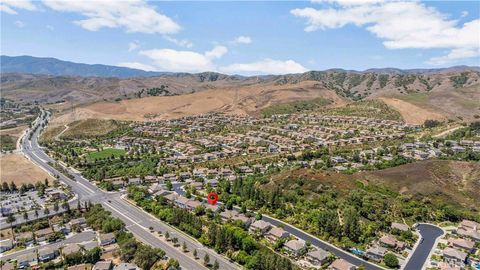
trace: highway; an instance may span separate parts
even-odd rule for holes
[[[48,164],[48,162],[56,162],[48,156],[38,144],[38,138],[41,132],[40,127],[34,133],[30,141],[28,138],[28,132],[21,144],[21,149],[25,156],[47,172],[52,175],[59,175],[58,179],[71,187],[73,192],[77,194],[79,198],[82,202],[90,201],[93,203],[100,203],[103,207],[111,212],[113,216],[117,217],[125,223],[128,230],[133,233],[138,240],[155,247],[163,249],[168,257],[177,259],[183,269],[208,269],[202,265],[204,253],[208,253],[211,263],[217,260],[221,269],[239,269],[239,266],[229,261],[225,258],[214,251],[205,247],[195,239],[176,229],[153,217],[141,209],[134,206],[121,198],[120,193],[110,192],[105,192],[80,175],[69,168],[64,168],[75,178],[73,180],[64,175]],[[149,227],[153,227],[157,231],[161,230],[164,234],[167,230],[171,236],[178,238],[181,245],[184,241],[191,252],[185,254],[180,248],[176,248],[158,237],[150,231]],[[193,248],[197,249],[198,255],[201,259],[196,261],[192,256]]]

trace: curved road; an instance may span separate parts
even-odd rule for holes
[[[68,168],[64,168],[74,177],[74,180],[70,179],[47,163],[56,161],[48,156],[38,144],[38,138],[41,131],[39,127],[34,133],[30,141],[28,138],[30,131],[28,131],[21,144],[21,149],[25,156],[47,172],[52,175],[58,175],[61,181],[72,187],[72,191],[76,193],[81,201],[90,201],[94,203],[100,203],[115,216],[119,218],[126,224],[126,228],[135,235],[137,239],[149,245],[163,249],[166,253],[168,257],[177,259],[182,267],[182,269],[208,269],[202,265],[202,260],[196,260],[191,256],[191,252],[186,254],[179,248],[175,248],[150,232],[149,228],[152,227],[163,232],[169,231],[170,235],[174,235],[179,239],[179,243],[185,242],[189,250],[196,249],[200,258],[202,258],[206,252],[210,257],[211,262],[218,260],[221,269],[239,269],[239,266],[229,261],[221,255],[212,250],[205,247],[200,243],[191,237],[180,231],[149,215],[149,214],[121,199],[120,193],[115,193],[105,192],[77,173]],[[45,120],[38,118],[34,123],[43,124]]]
[[[424,265],[430,254],[438,238],[444,234],[444,231],[440,228],[436,226],[429,224],[420,224],[416,227],[421,236],[420,241],[404,268],[406,270],[416,270],[423,269]]]

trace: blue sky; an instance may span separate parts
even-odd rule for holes
[[[57,0],[34,1],[1,0],[1,53],[5,55],[28,55],[50,57],[77,62],[128,66],[150,70],[198,72],[205,71],[216,71],[233,74],[275,74],[339,68],[360,70],[385,67],[410,68],[433,68],[457,65],[480,65],[480,3],[475,1],[439,1],[417,2],[374,0],[317,0],[312,2],[292,1],[278,1],[194,2],[176,1],[160,2],[136,0],[130,1],[89,1],[77,2]]]

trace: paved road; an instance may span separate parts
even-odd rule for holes
[[[41,131],[39,128],[33,135],[30,141],[26,135],[21,145],[22,150],[27,157],[50,174],[59,176],[59,180],[72,187],[73,192],[75,192],[83,202],[90,201],[94,203],[100,203],[115,216],[121,219],[126,225],[127,229],[133,233],[137,239],[145,243],[162,249],[166,252],[167,256],[178,260],[183,269],[206,269],[203,265],[201,260],[196,260],[182,252],[180,248],[174,248],[150,232],[149,227],[152,227],[163,232],[169,231],[169,234],[178,238],[180,243],[186,242],[188,248],[193,251],[193,247],[197,249],[199,257],[203,258],[204,254],[208,252],[211,262],[218,261],[221,269],[237,269],[240,267],[230,262],[225,258],[214,251],[203,246],[199,242],[183,233],[171,227],[138,208],[121,199],[119,193],[114,193],[104,192],[79,174],[66,167],[65,169],[74,176],[74,181],[47,164],[55,161],[48,156],[38,144],[38,137]]]
[[[443,230],[436,226],[429,224],[420,224],[416,227],[421,236],[421,241],[413,252],[414,252],[407,263],[404,268],[406,270],[417,270],[422,269],[428,257],[436,242],[437,238],[443,235]]]
[[[379,270],[383,268],[374,264],[364,260],[348,252],[336,247],[305,232],[289,224],[277,219],[275,219],[266,215],[262,215],[262,220],[266,221],[272,224],[277,226],[281,225],[284,229],[286,231],[300,239],[311,242],[315,246],[319,247],[323,249],[331,252],[337,256],[357,266],[364,265],[367,270]],[[172,185],[174,191],[184,196],[186,194],[182,187],[185,183],[176,182]],[[241,210],[239,208],[235,207],[237,210]],[[218,203],[221,204],[221,202]]]
[[[30,248],[15,252],[7,254],[8,255],[0,255],[0,259],[3,261],[8,261],[6,260],[17,258],[22,255],[29,253],[35,250],[41,249],[49,247],[54,248],[58,248],[67,244],[72,243],[81,243],[91,241],[96,239],[96,233],[92,231],[83,231],[68,238],[61,241],[37,247]]]

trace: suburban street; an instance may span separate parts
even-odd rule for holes
[[[56,249],[70,243],[78,243],[80,244],[86,242],[92,241],[96,241],[96,233],[93,231],[83,231],[61,241],[45,245],[38,247],[28,248],[20,251],[9,253],[5,255],[4,254],[0,255],[0,259],[4,261],[11,259],[17,258],[22,255],[30,253],[33,250],[41,249],[46,248],[51,248]]]
[[[193,252],[193,248],[197,249],[199,258],[203,258],[204,254],[208,253],[211,262],[218,261],[221,269],[238,269],[238,266],[212,250],[205,247],[196,240],[174,228],[149,215],[149,214],[120,198],[120,193],[104,192],[79,174],[68,168],[64,168],[73,176],[74,180],[67,177],[48,164],[48,162],[56,162],[48,156],[38,144],[38,138],[41,131],[39,128],[34,134],[30,140],[28,140],[28,134],[24,137],[21,147],[24,155],[50,174],[59,176],[59,180],[72,187],[73,192],[77,194],[82,202],[100,203],[108,210],[112,212],[112,215],[121,219],[126,224],[126,228],[134,234],[137,239],[149,245],[163,249],[168,257],[177,259],[183,269],[207,269],[203,265],[203,259],[196,260],[191,256],[191,252],[186,254],[179,248],[175,248],[158,237],[150,231],[149,227],[153,227],[156,231],[161,230],[164,234],[167,230],[171,236],[177,237],[180,243],[185,242],[189,250]]]
[[[413,270],[422,269],[432,249],[434,248],[437,238],[443,235],[443,230],[436,226],[429,224],[420,224],[416,227],[421,236],[420,242],[404,268],[406,270]]]

